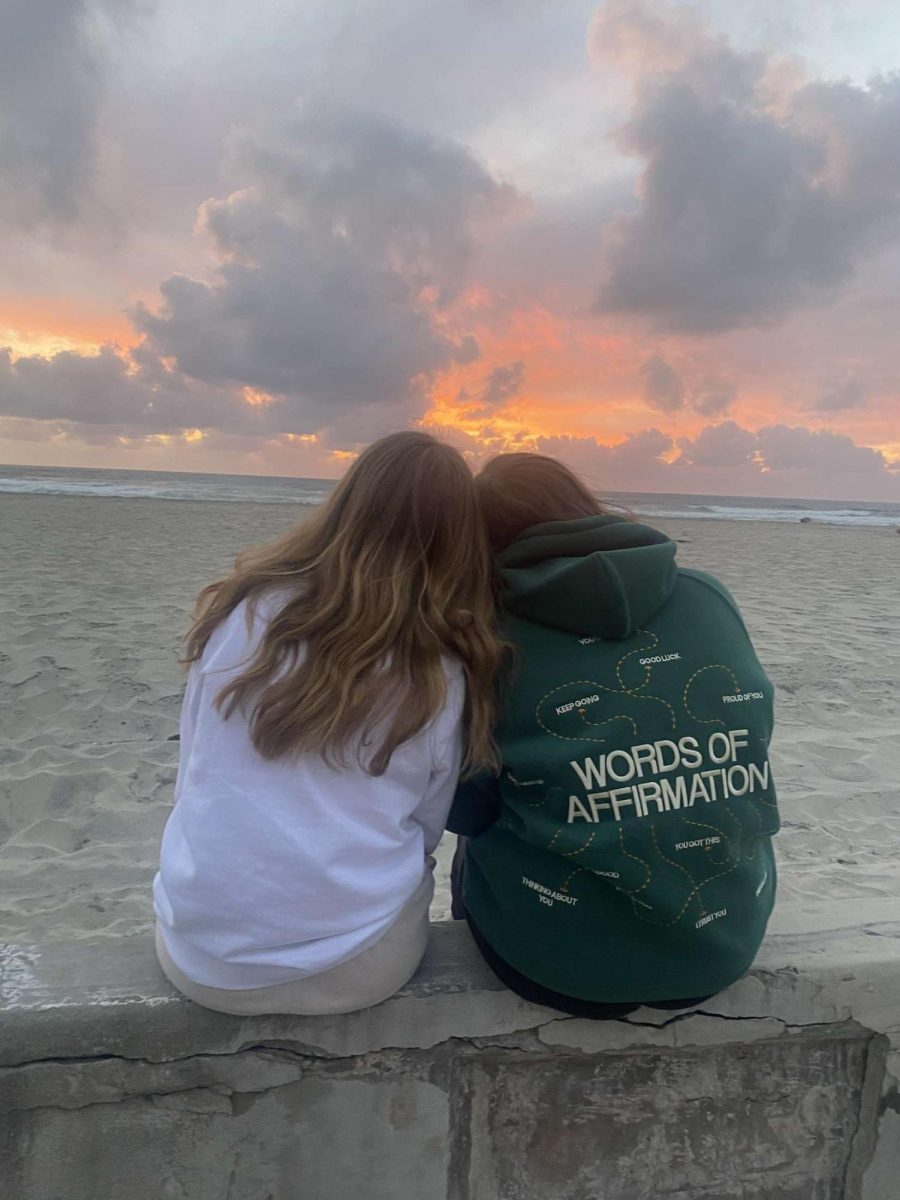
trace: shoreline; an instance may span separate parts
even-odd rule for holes
[[[312,510],[320,501],[307,501],[265,500],[260,498],[232,500],[212,499],[184,496],[160,496],[144,497],[114,494],[87,494],[67,492],[35,491],[35,492],[0,490],[0,506],[10,502],[27,501],[108,502],[200,506],[218,510],[224,506],[228,508],[258,508],[268,510],[283,510],[288,513]],[[900,534],[900,512],[886,520],[877,522],[831,521],[819,516],[784,517],[734,516],[724,517],[709,513],[646,514],[637,509],[628,510],[637,521],[664,527],[685,522],[689,524],[791,526],[796,525]]]

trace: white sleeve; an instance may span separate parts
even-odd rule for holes
[[[432,747],[433,765],[430,780],[423,797],[413,814],[413,819],[423,828],[426,853],[431,854],[441,839],[457,786],[463,751],[463,737],[462,722],[465,691],[461,669],[448,669],[448,693],[444,708],[435,721],[430,742]]]

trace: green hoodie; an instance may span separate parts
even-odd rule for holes
[[[676,568],[676,544],[649,526],[608,515],[540,525],[524,531],[498,558],[505,593],[506,633],[516,650],[516,662],[506,682],[497,738],[502,764],[501,775],[460,785],[447,827],[469,837],[462,894],[468,917],[498,956],[530,980],[567,997],[609,1003],[688,998],[715,993],[746,972],[759,948],[774,901],[776,877],[771,841],[780,824],[767,753],[772,727],[772,686],[760,666],[736,605],[722,584],[702,572]]]

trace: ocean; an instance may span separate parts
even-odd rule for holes
[[[261,476],[173,473],[138,471],[10,466],[0,465],[0,494],[82,496],[180,501],[231,502],[302,506],[312,506],[322,501],[334,486],[334,480]],[[645,517],[797,522],[805,518],[823,524],[900,527],[900,503],[835,501],[650,493],[609,493],[607,498]]]

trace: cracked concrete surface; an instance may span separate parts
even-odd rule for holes
[[[157,969],[150,938],[0,949],[0,1155],[6,1200],[222,1200],[344,1200],[431,1200],[644,1200],[648,1196],[679,1200],[898,1200],[900,1185],[900,920],[853,926],[839,913],[814,932],[770,937],[752,973],[699,1010],[673,1014],[646,1009],[618,1022],[586,1022],[527,1004],[504,989],[482,963],[463,925],[436,924],[427,960],[414,980],[393,999],[367,1012],[332,1018],[230,1017],[199,1008],[176,995]]]

